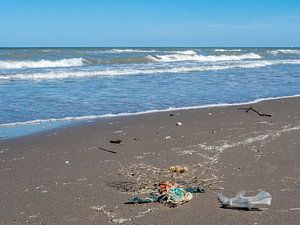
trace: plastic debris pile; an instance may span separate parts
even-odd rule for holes
[[[218,171],[216,171],[211,165],[208,169],[207,164],[199,163],[197,164],[192,164],[181,166],[171,166],[168,168],[159,168],[152,165],[142,164],[134,164],[127,166],[122,167],[119,171],[119,174],[124,176],[130,181],[135,183],[135,188],[131,188],[130,192],[141,194],[145,194],[150,195],[157,192],[162,181],[166,181],[175,182],[183,186],[200,187],[207,189],[215,190],[219,190],[223,188],[219,184],[222,182],[218,176],[216,175]]]
[[[157,202],[162,203],[169,206],[170,207],[176,207],[189,201],[193,198],[192,192],[193,193],[204,193],[205,191],[203,188],[199,187],[185,187],[175,182],[172,182],[167,181],[159,183],[159,188],[157,193],[151,193],[153,194],[149,197],[142,198],[138,197],[133,197],[129,199],[127,203],[130,204],[137,204],[146,203]]]

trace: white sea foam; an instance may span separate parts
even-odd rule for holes
[[[243,50],[239,49],[216,49],[213,51],[218,52],[240,52]]]
[[[284,54],[300,54],[300,50],[299,49],[295,50],[289,49],[280,49],[276,50],[272,50],[267,52],[271,54],[273,55]]]
[[[90,50],[85,52],[90,54],[105,53],[113,53],[117,54],[128,53],[154,53],[159,52],[170,53],[187,54],[196,54],[196,52],[192,50],[185,50],[181,51],[173,50],[164,50],[146,49],[110,49],[106,50]],[[196,50],[199,51],[201,50]]]
[[[254,53],[250,53],[238,55],[218,55],[220,56],[212,55],[206,56],[202,55],[198,55],[195,51],[190,51],[189,54],[181,54],[183,53],[178,54],[160,55],[148,56],[147,58],[150,60],[162,62],[166,62],[187,61],[194,61],[207,62],[228,61],[238,61],[246,59],[261,59],[260,55]]]
[[[274,65],[289,64],[300,64],[300,60],[256,60],[254,61],[247,61],[231,62],[227,64],[215,65],[207,64],[209,65],[191,66],[181,66],[179,65],[174,67],[162,68],[157,68],[153,67],[136,69],[137,68],[127,68],[129,67],[119,68],[102,69],[91,71],[74,71],[54,70],[49,72],[39,73],[22,73],[16,74],[0,75],[0,80],[33,80],[56,79],[75,78],[79,78],[99,76],[112,76],[135,75],[150,74],[173,73],[173,74],[180,73],[196,72],[207,71],[213,71],[230,69],[239,68],[256,68],[270,66]]]
[[[112,53],[146,53],[157,52],[157,50],[153,50],[139,49],[111,49],[113,50],[108,50],[105,52]]]
[[[43,49],[42,52],[47,52],[45,53],[50,52],[55,52],[56,53],[61,51],[58,49]]]
[[[186,50],[182,51],[175,51],[175,53],[183,55],[193,55],[197,54],[195,51],[191,50]],[[169,52],[174,52],[172,51],[171,51]]]
[[[73,121],[81,121],[98,119],[103,118],[107,118],[123,116],[139,115],[160,112],[166,112],[178,110],[187,110],[194,109],[209,108],[218,107],[235,106],[239,106],[257,103],[263,101],[280,99],[289,98],[300,97],[300,95],[291,95],[289,96],[271,97],[265,98],[261,98],[251,101],[244,102],[238,103],[230,103],[210,104],[197,106],[183,107],[171,107],[164,109],[156,109],[138,112],[128,113],[111,114],[97,115],[93,115],[74,117],[55,118],[45,119],[38,119],[30,121],[18,122],[0,124],[0,127],[10,128],[11,127],[26,126],[43,124],[44,123],[64,122]]]
[[[85,60],[81,58],[70,58],[68,59],[64,59],[56,60],[50,61],[52,60],[44,60],[44,59],[36,61],[25,61],[5,60],[0,60],[0,69],[12,69],[31,68],[39,68],[58,67],[70,67],[81,66],[83,65]]]
[[[109,50],[101,51],[103,53],[152,53],[157,52],[174,53],[187,55],[192,54],[196,54],[196,52],[192,50],[174,51],[176,50],[164,50],[160,51],[152,49],[153,50],[143,49],[113,49]]]

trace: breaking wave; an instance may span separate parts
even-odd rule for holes
[[[300,50],[284,49],[281,49],[277,50],[272,50],[267,52],[271,54],[273,55],[284,54],[300,54]]]
[[[150,53],[161,52],[170,53],[187,54],[196,54],[196,52],[192,50],[184,50],[180,51],[172,50],[160,50],[160,51],[152,49],[153,50],[143,49],[114,49],[110,50],[102,51],[102,53]]]
[[[117,68],[101,69],[90,71],[69,71],[57,70],[48,72],[40,73],[24,73],[4,75],[0,75],[0,80],[34,80],[57,79],[76,78],[80,78],[100,76],[112,76],[133,75],[152,74],[173,73],[171,74],[194,72],[211,71],[224,70],[238,68],[256,68],[270,66],[274,65],[291,64],[300,64],[300,60],[259,60],[254,61],[248,61],[232,62],[227,64],[213,65],[209,64],[203,65],[180,65],[173,67],[166,67],[162,68],[158,67],[140,68],[133,68],[125,67]]]
[[[216,49],[213,51],[218,52],[240,52],[243,50],[239,49]]]
[[[71,59],[67,59],[53,60],[54,61],[48,60],[44,60],[44,59],[36,61],[22,61],[4,60],[0,60],[0,69],[13,69],[32,68],[41,68],[60,67],[68,67],[83,66],[85,61],[84,59],[80,58],[69,58]]]
[[[157,50],[148,50],[144,49],[146,50],[140,49],[111,49],[113,50],[108,50],[105,52],[112,53],[146,53],[157,52]]]
[[[220,55],[216,56],[208,55],[209,56],[199,55],[193,51],[184,52],[186,53],[163,55],[154,55],[148,56],[146,57],[150,60],[162,62],[166,62],[187,61],[196,61],[207,62],[228,61],[238,61],[246,59],[261,59],[261,56],[257,54],[253,53],[249,53],[240,55]]]

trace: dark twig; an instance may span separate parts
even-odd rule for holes
[[[262,113],[261,113],[258,111],[252,108],[252,106],[251,106],[247,108],[240,108],[238,109],[245,110],[245,111],[247,114],[250,110],[255,112],[256,113],[260,116],[265,116],[270,117],[273,115]]]
[[[107,152],[116,154],[117,152],[110,150],[100,147],[97,148],[99,149]]]

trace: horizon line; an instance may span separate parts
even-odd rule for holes
[[[300,46],[254,46],[10,46],[4,47],[0,46],[0,49],[11,49],[16,48],[14,49],[21,48],[300,48]]]

